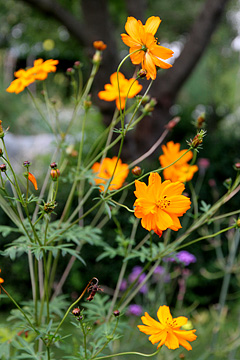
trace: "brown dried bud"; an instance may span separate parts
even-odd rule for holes
[[[60,172],[59,169],[52,169],[50,173],[51,176],[53,181],[56,181],[59,176],[60,176]]]
[[[138,77],[142,78],[146,77],[147,73],[147,71],[143,69],[139,70],[139,71],[137,75]]]
[[[5,164],[1,164],[0,167],[0,171],[2,172],[6,172],[6,168],[7,169]]]
[[[172,130],[178,123],[180,121],[180,117],[174,117],[173,119],[169,121],[167,125],[165,126],[168,130]]]
[[[77,317],[81,314],[79,313],[81,313],[79,308],[75,308],[72,310],[72,314]]]
[[[120,315],[120,311],[119,310],[115,310],[113,313],[114,316],[117,317]]]
[[[107,47],[107,46],[104,42],[100,40],[101,41],[94,41],[93,44],[94,48],[99,51],[102,51],[106,49]]]
[[[3,151],[1,147],[0,150],[0,158],[3,154]]]
[[[141,167],[137,166],[135,166],[132,170],[132,174],[136,176],[140,176],[142,174],[142,170]]]

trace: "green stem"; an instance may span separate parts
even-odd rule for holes
[[[28,317],[18,304],[9,293],[5,290],[1,284],[0,283],[0,287],[5,293],[18,309],[22,314],[28,323],[29,325],[38,336],[39,334],[39,333],[34,326]],[[43,342],[45,341],[42,338]]]
[[[137,355],[145,357],[151,357],[157,355],[158,353],[161,349],[160,347],[157,351],[151,354],[146,354],[138,352],[125,352],[114,354],[98,357],[95,359],[97,360],[111,358],[119,356],[130,355]]]

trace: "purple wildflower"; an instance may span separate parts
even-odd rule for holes
[[[133,305],[129,305],[128,309],[128,313],[135,316],[139,316],[143,314],[143,310],[141,306],[136,304],[131,304]]]
[[[128,285],[128,284],[126,279],[123,279],[120,286],[120,291],[125,291],[127,289]]]
[[[176,255],[180,262],[184,264],[186,266],[187,266],[192,263],[195,263],[196,261],[196,257],[192,254],[185,250],[180,251],[177,255]]]

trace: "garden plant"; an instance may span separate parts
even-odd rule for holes
[[[8,133],[7,118],[0,121],[0,205],[12,224],[0,226],[2,237],[14,236],[0,253],[2,259],[7,256],[16,263],[22,256],[28,264],[31,298],[17,301],[13,293],[9,291],[8,270],[0,264],[0,300],[11,305],[12,309],[7,319],[0,327],[0,359],[86,359],[140,359],[146,357],[161,359],[187,358],[189,350],[193,350],[194,359],[221,358],[225,358],[234,359],[237,349],[238,330],[229,335],[229,343],[219,347],[231,274],[237,254],[240,224],[238,208],[226,213],[224,207],[240,190],[240,162],[234,165],[236,179],[225,181],[226,191],[212,205],[201,201],[201,182],[205,179],[202,170],[209,166],[207,158],[197,163],[197,158],[206,137],[204,114],[200,115],[193,126],[193,137],[185,144],[165,139],[177,125],[180,118],[173,118],[167,125],[155,144],[144,154],[130,163],[125,163],[121,157],[125,139],[129,131],[133,131],[145,116],[150,115],[157,103],[149,95],[158,71],[168,71],[173,51],[160,45],[155,36],[161,21],[159,17],[153,15],[144,23],[130,16],[125,25],[126,33],[121,34],[122,41],[130,48],[129,53],[122,61],[98,96],[103,101],[115,101],[116,108],[110,125],[85,149],[87,140],[86,123],[91,121],[91,89],[102,59],[102,53],[108,45],[97,39],[94,43],[95,53],[92,59],[92,71],[84,85],[81,63],[77,60],[71,68],[67,69],[67,76],[71,79],[73,109],[72,116],[65,120],[64,128],[59,119],[59,110],[51,99],[45,80],[57,72],[58,60],[35,59],[32,67],[15,71],[15,78],[6,90],[10,93],[27,92],[43,121],[54,136],[54,149],[49,167],[41,170],[44,178],[33,174],[32,165],[28,159],[22,159],[24,175],[17,174],[8,153],[7,141]],[[189,246],[197,246],[202,242],[218,238],[226,234],[229,244],[228,259],[223,263],[224,275],[213,335],[202,348],[203,327],[195,305],[187,308],[183,306],[187,280],[190,275],[189,265],[196,262],[196,257],[185,249]],[[100,271],[92,274],[83,253],[86,246],[91,249],[91,261],[104,265],[111,278],[113,259],[120,265],[118,277],[113,291],[109,291],[108,284],[102,282]],[[74,299],[70,295],[72,290],[63,287],[76,262],[80,262],[86,283],[80,281]],[[79,143],[69,148],[69,136],[76,131],[76,123],[81,126]],[[178,290],[176,305],[170,309],[171,287],[177,278]],[[122,73],[122,64],[132,61],[134,76],[129,79]],[[158,166],[150,171],[145,171],[142,165],[154,157],[158,162]],[[115,238],[114,242],[108,241],[109,223]],[[63,208],[59,212],[61,197],[65,200]],[[37,92],[30,90],[33,83],[37,84]],[[194,178],[199,174],[200,181],[194,183]],[[148,338],[153,345],[150,351]],[[198,356],[194,351],[194,347],[198,348]],[[166,295],[165,286],[170,289]],[[139,294],[146,298],[143,302]]]

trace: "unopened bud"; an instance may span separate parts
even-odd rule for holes
[[[57,168],[57,164],[58,163],[54,162],[50,164],[50,166],[52,169],[56,169]]]
[[[91,97],[90,95],[89,95],[86,100],[85,100],[83,104],[86,111],[87,110],[91,107],[92,104]]]
[[[197,128],[200,129],[202,128],[205,121],[205,113],[202,113],[197,119]]]
[[[240,220],[239,218],[236,222],[236,227],[240,228]]]
[[[56,181],[59,176],[60,176],[60,172],[59,169],[52,169],[50,173],[51,176],[53,181]]]
[[[107,47],[107,45],[102,41],[94,41],[93,44],[94,48],[99,51],[102,51],[106,49]]]
[[[148,113],[153,111],[155,106],[157,103],[156,99],[155,98],[151,98],[151,101],[150,99],[149,103],[146,104],[143,111],[145,112],[143,113]]]
[[[114,316],[117,317],[120,315],[120,311],[119,310],[115,310],[113,313]]]
[[[93,56],[93,60],[92,60],[94,64],[99,64],[101,62],[102,58],[101,52],[97,50],[95,54]]]
[[[0,119],[0,138],[3,138],[4,137],[4,133],[1,123],[2,125],[2,121]]]
[[[168,130],[172,130],[178,123],[180,121],[180,117],[174,117],[173,119],[169,121],[167,125],[165,126]]]
[[[66,74],[69,75],[73,75],[75,71],[73,68],[69,68],[66,70]]]
[[[80,309],[79,308],[75,308],[72,310],[72,314],[75,316],[79,316],[80,314]]]
[[[76,69],[80,69],[82,67],[82,63],[79,61],[75,61],[74,64],[74,68]]]
[[[3,154],[3,151],[1,147],[0,150],[0,158]]]
[[[135,166],[132,170],[132,174],[136,176],[140,176],[142,174],[142,170],[141,167],[137,166]]]
[[[137,76],[141,78],[145,78],[147,74],[147,71],[143,69],[141,69],[141,71],[140,69],[137,75]]]
[[[236,163],[235,162],[234,166],[236,170],[240,170],[240,162]],[[0,150],[1,150],[1,149],[0,148]]]
[[[31,164],[29,161],[24,161],[23,164],[24,167],[28,168]]]
[[[0,167],[0,171],[2,172],[6,172],[6,168],[7,169],[5,164],[1,164]]]
[[[200,132],[195,136],[193,140],[189,140],[191,141],[187,143],[193,148],[196,149],[203,143],[203,137],[206,135],[206,131],[202,130],[200,130]]]

